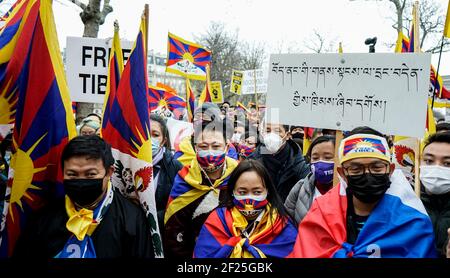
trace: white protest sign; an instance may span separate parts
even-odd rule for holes
[[[110,51],[112,43],[112,39],[104,39],[72,37],[68,37],[66,51],[66,71],[67,79],[72,101],[78,102],[99,103],[103,103],[106,90],[108,65]],[[123,52],[124,62],[128,59],[134,42],[125,41],[121,41]]]
[[[241,92],[243,94],[255,94],[255,72],[256,74],[256,88],[257,88],[256,92],[259,93],[267,93],[268,71],[266,70],[260,69],[256,69],[258,70],[249,70],[243,71],[243,82]]]
[[[182,121],[177,120],[172,118],[167,118],[167,124],[172,150],[177,150],[180,143],[185,137],[190,136],[192,135],[193,131],[193,124],[188,122]]]
[[[420,138],[424,135],[427,105],[427,95],[429,87],[430,65],[430,53],[394,53],[390,54],[372,53],[366,54],[281,54],[271,55],[270,62],[267,105],[270,109],[278,109],[280,121],[285,124],[340,130],[350,130],[359,126],[369,126],[381,132],[391,135],[400,135]]]

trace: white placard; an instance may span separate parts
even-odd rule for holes
[[[169,132],[169,134],[172,150],[178,150],[178,147],[180,143],[185,137],[190,136],[192,135],[193,131],[193,124],[188,122],[176,120],[172,118],[167,118],[167,125]]]
[[[241,92],[243,94],[255,94],[255,71],[256,73],[256,88],[257,88],[256,92],[259,93],[267,93],[268,74],[267,70],[259,69],[255,70],[249,70],[243,71],[243,82]]]
[[[103,103],[106,89],[108,65],[109,55],[112,43],[112,39],[103,39],[79,37],[67,37],[66,58],[66,71],[67,79],[72,101],[78,102],[99,103]],[[124,64],[131,52],[133,46],[133,42],[127,41],[121,41],[124,57]]]
[[[271,110],[278,109],[279,119],[283,124],[287,124],[329,129],[350,130],[359,126],[369,126],[381,132],[391,135],[400,135],[420,138],[424,136],[427,106],[427,96],[429,85],[431,55],[427,53],[411,53],[395,54],[369,53],[365,54],[279,54],[271,55],[270,62],[267,105]]]

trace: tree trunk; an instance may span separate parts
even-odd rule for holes
[[[110,0],[104,0],[103,10],[100,10],[101,0],[89,0],[89,4],[87,6],[77,1],[71,1],[79,6],[84,10],[80,13],[80,17],[84,25],[84,32],[83,37],[88,37],[97,38],[99,30],[99,26],[103,24],[107,15],[113,11],[112,7],[109,4]],[[77,102],[77,118],[80,117],[85,118],[88,114],[93,113],[95,106],[93,103],[85,103]]]

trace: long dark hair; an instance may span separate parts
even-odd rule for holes
[[[273,214],[276,210],[280,216],[284,218],[290,219],[289,215],[286,210],[282,201],[278,194],[272,181],[267,170],[264,165],[260,162],[256,160],[251,159],[247,159],[239,163],[239,164],[230,175],[225,192],[225,196],[221,204],[222,208],[223,207],[231,208],[235,206],[233,202],[233,192],[237,181],[242,174],[246,172],[256,172],[261,179],[265,188],[267,189],[267,201],[271,204],[271,208],[269,213]]]
[[[150,114],[150,119],[151,121],[155,121],[159,123],[161,127],[163,137],[165,140],[165,142],[164,147],[169,150],[171,149],[171,145],[170,138],[166,122],[163,118],[155,114]]]

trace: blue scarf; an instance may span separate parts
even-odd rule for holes
[[[101,202],[93,211],[85,209],[78,210],[73,216],[74,205],[68,196],[66,196],[66,210],[72,210],[72,212],[68,212],[69,216],[69,220],[65,226],[74,233],[72,234],[59,254],[54,257],[57,258],[96,258],[96,254],[94,245],[91,236],[95,229],[100,223],[109,208],[113,198],[113,192],[111,184],[109,184],[107,192]],[[87,219],[92,220],[86,225]],[[77,230],[75,235],[75,229]]]

